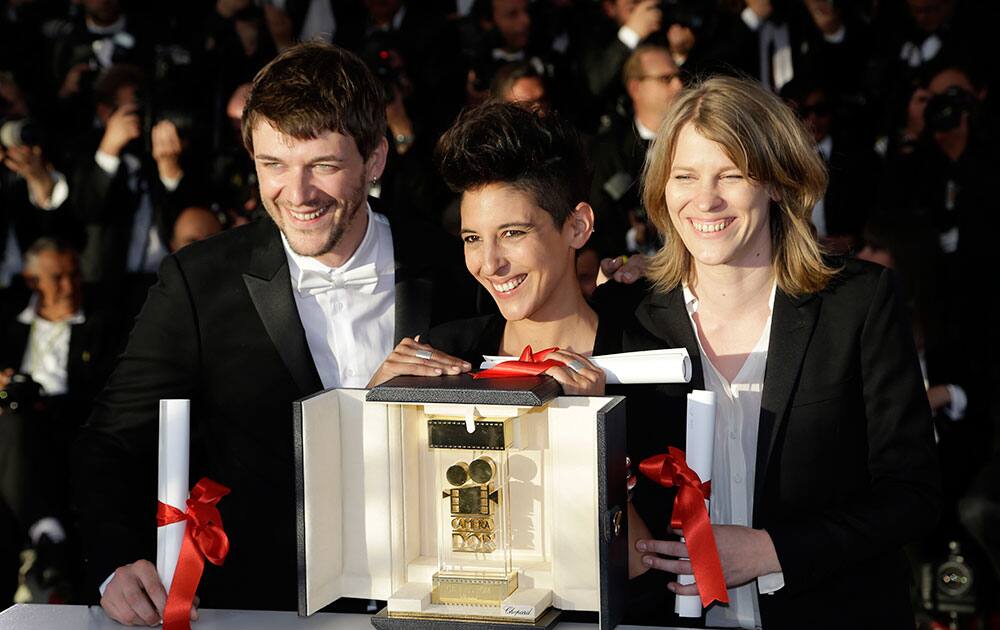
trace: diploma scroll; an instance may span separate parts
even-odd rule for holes
[[[158,500],[183,512],[188,508],[186,504],[189,494],[190,400],[182,399],[160,399],[158,479]],[[169,593],[183,542],[187,521],[181,521],[157,527],[157,571],[165,590]]]
[[[690,358],[685,348],[631,352],[588,357],[593,364],[604,371],[606,376],[606,383],[610,385],[625,384],[685,383],[690,381],[692,371]],[[518,357],[490,356],[484,355],[484,360],[480,366],[482,370],[489,369],[505,361],[516,361]]]
[[[695,390],[687,395],[686,432],[686,448],[685,452],[687,464],[698,476],[703,483],[711,481],[714,450],[716,407],[716,396],[714,392],[702,390]],[[696,618],[702,615],[702,602],[699,596],[678,595],[675,599],[675,613],[682,617]],[[678,583],[683,584],[694,584],[694,575],[678,575]],[[707,511],[709,500],[705,500]]]

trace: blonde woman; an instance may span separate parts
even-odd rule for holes
[[[776,628],[914,628],[901,547],[928,532],[937,518],[939,487],[927,401],[912,341],[896,307],[889,272],[872,264],[825,259],[809,229],[809,213],[827,185],[824,167],[800,121],[780,100],[751,81],[715,77],[685,91],[672,106],[651,149],[645,173],[644,200],[650,217],[667,241],[648,271],[654,288],[637,307],[635,329],[625,328],[624,350],[654,346],[687,347],[697,367],[690,387],[715,391],[718,401],[710,512],[731,603],[708,608],[706,622],[711,627]],[[635,492],[631,533],[634,575],[651,568],[674,574],[692,573],[685,546],[667,531],[670,503],[653,483],[641,478]],[[665,449],[663,424],[678,424],[679,417],[649,415],[636,424],[630,414],[629,443],[633,462]],[[673,594],[697,594],[697,587],[669,582]],[[663,596],[660,611],[673,610],[671,598]]]

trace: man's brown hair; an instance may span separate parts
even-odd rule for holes
[[[290,47],[265,66],[255,77],[242,116],[242,136],[245,147],[253,155],[252,131],[264,120],[281,133],[300,140],[312,139],[331,130],[352,137],[362,158],[367,160],[384,136],[386,127],[383,90],[362,60],[351,52],[333,45],[316,42],[307,42]]]

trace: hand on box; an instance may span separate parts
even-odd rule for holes
[[[434,348],[426,344],[419,343],[419,334],[415,339],[405,338],[400,342],[379,368],[368,384],[369,388],[376,386],[396,376],[406,375],[419,376],[431,376],[454,375],[469,372],[472,368],[471,364]]]
[[[780,572],[781,567],[769,534],[765,531],[737,525],[720,525],[713,524],[712,528],[727,588],[743,585],[760,576]],[[636,542],[635,549],[643,554],[642,561],[646,566],[671,573],[693,575],[691,560],[682,559],[689,556],[685,542],[641,539]],[[685,585],[672,582],[667,587],[673,592],[680,595],[698,595],[697,584]]]
[[[167,598],[167,594],[152,563],[146,560],[139,560],[134,563],[120,567],[115,572],[105,590],[100,603],[107,616],[117,622],[128,626],[139,625],[155,626],[160,625]],[[191,621],[197,620],[198,616],[197,607],[199,602],[196,596],[191,612]]]
[[[559,349],[548,354],[546,358],[556,360],[566,364],[549,368],[545,373],[551,376],[562,385],[563,393],[567,395],[599,396],[605,394],[606,378],[604,371],[594,365],[583,355],[564,349]]]

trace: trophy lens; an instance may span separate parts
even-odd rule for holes
[[[492,460],[487,457],[481,457],[471,462],[468,468],[468,472],[473,481],[479,484],[484,484],[489,482],[493,477],[495,473],[495,465]]]
[[[464,485],[467,481],[469,477],[469,469],[467,465],[460,462],[449,467],[446,472],[446,479],[451,485],[456,487]]]

